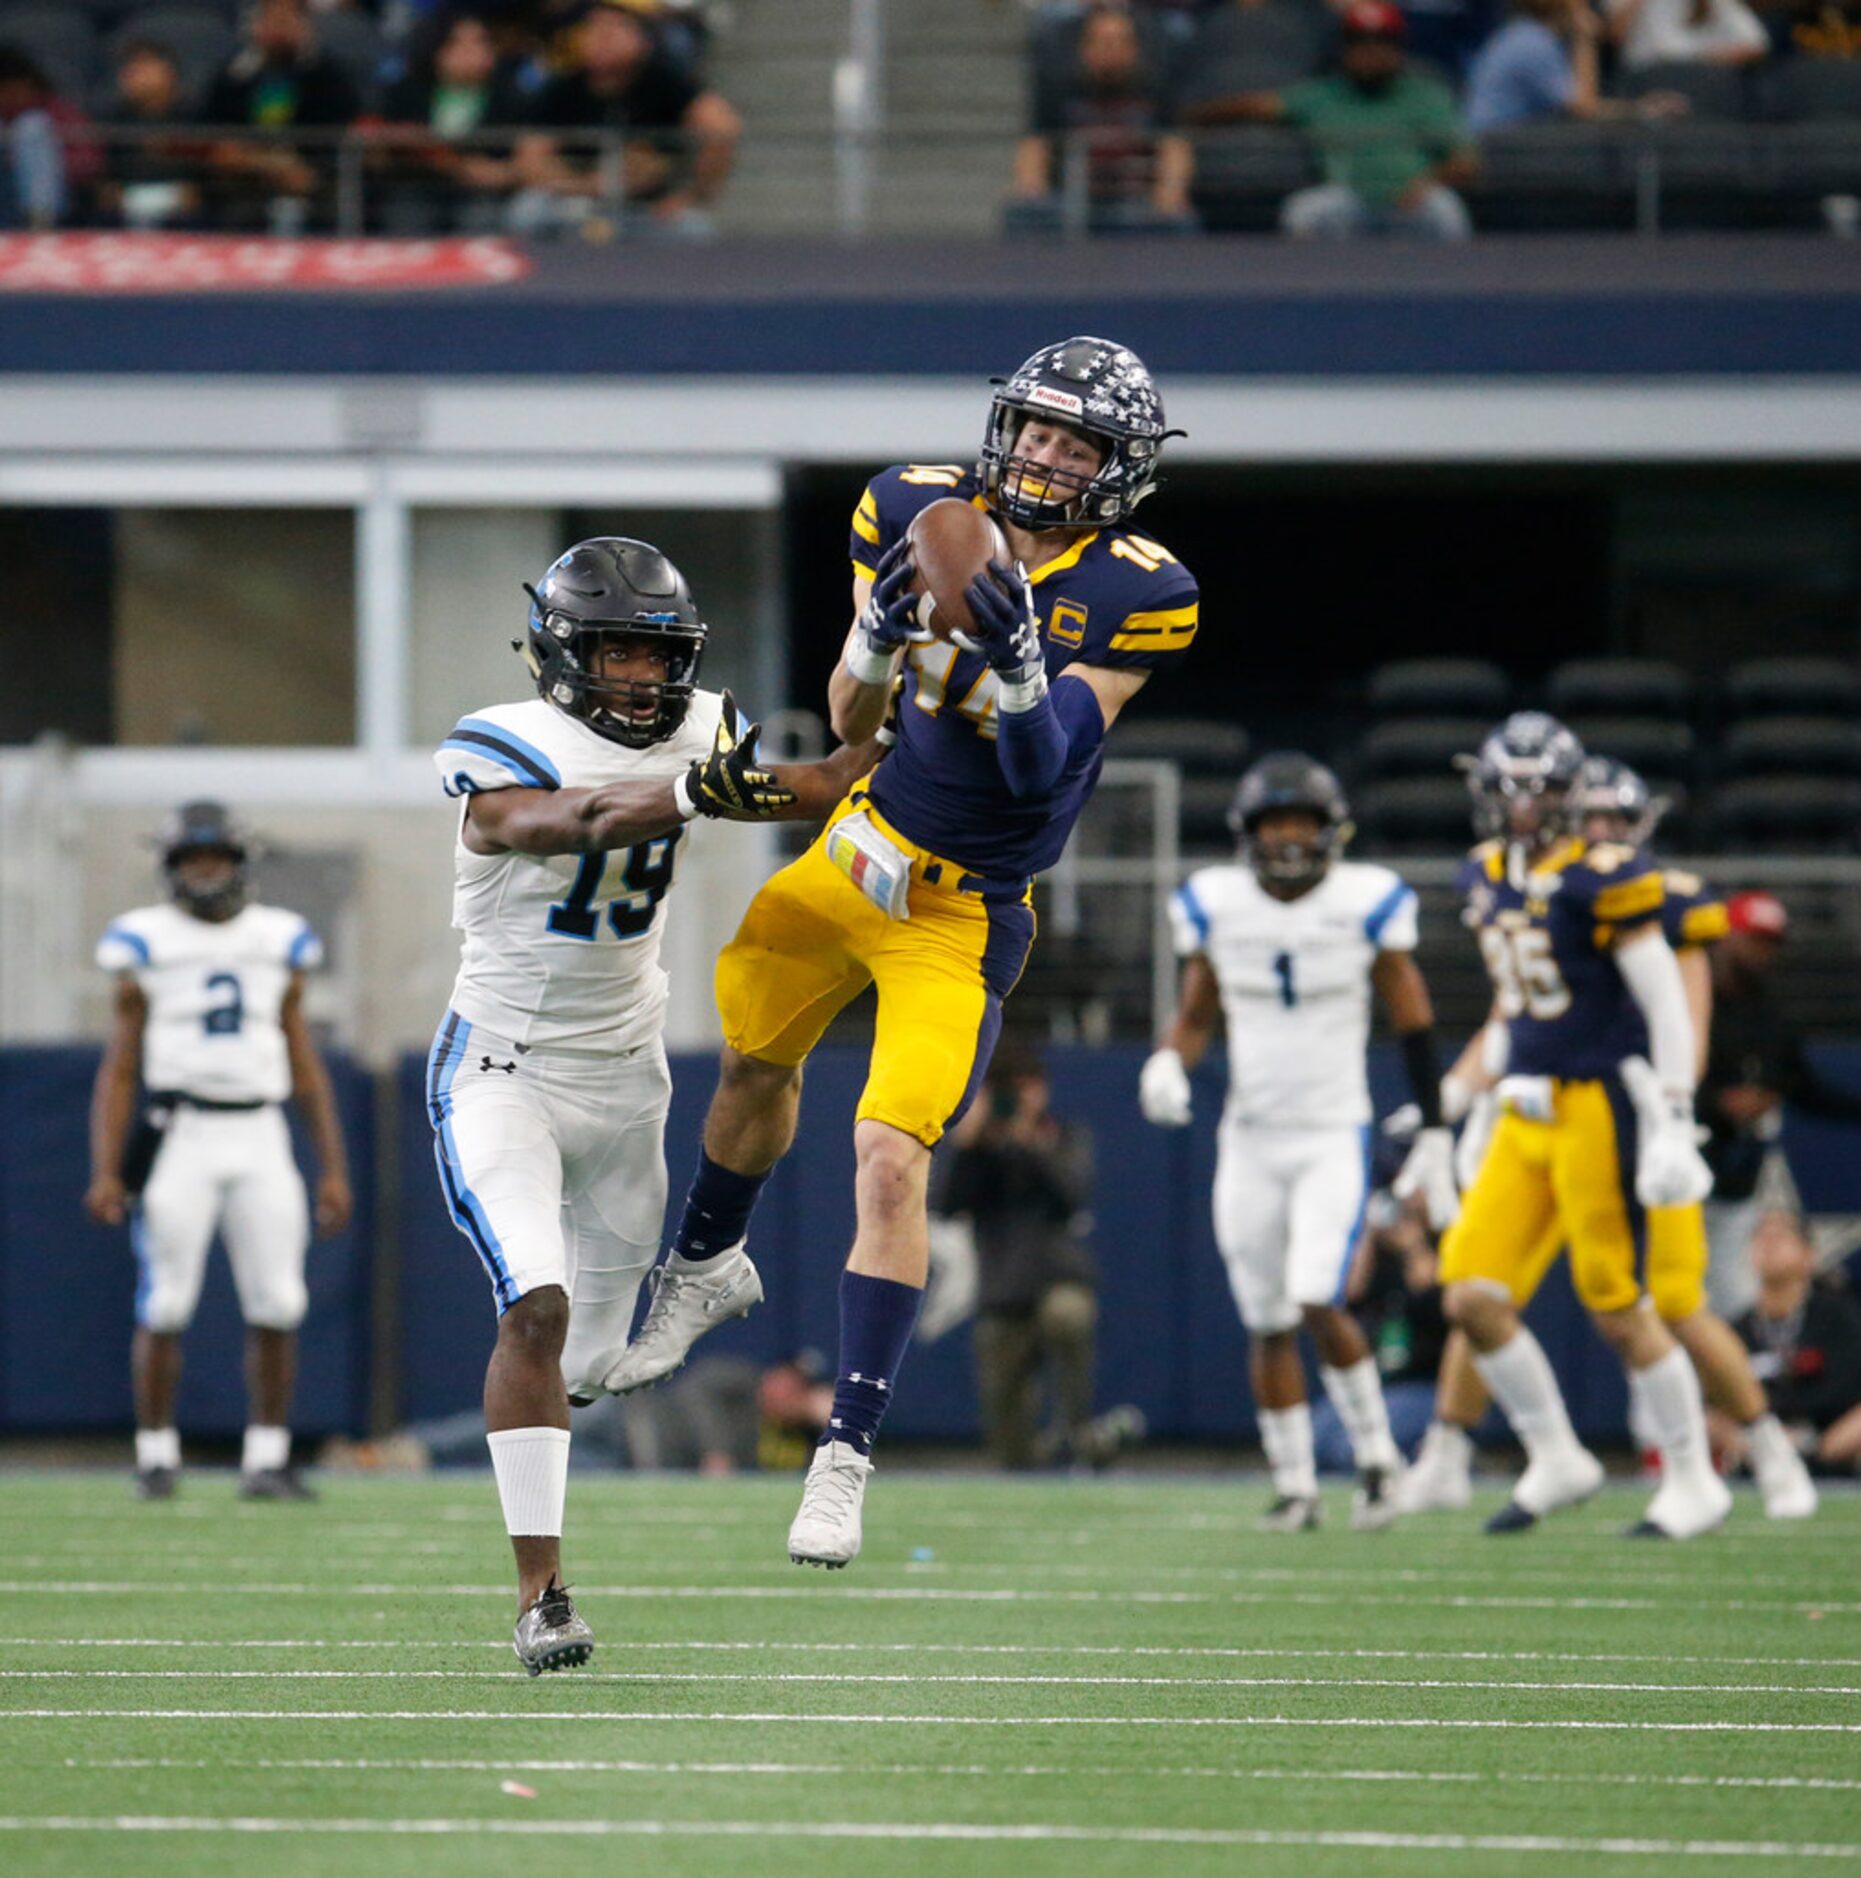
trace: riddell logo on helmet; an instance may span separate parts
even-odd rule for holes
[[[1028,395],[1028,403],[1050,407],[1075,416],[1082,416],[1085,408],[1083,399],[1078,396],[1045,386],[1037,386]]]

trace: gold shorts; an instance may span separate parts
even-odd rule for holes
[[[870,983],[877,987],[878,1006],[870,1071],[856,1117],[888,1123],[932,1147],[974,1097],[999,1035],[1003,1002],[1020,977],[1035,931],[1030,884],[987,882],[904,838],[871,809],[862,785],[851,792],[807,851],[761,887],[716,968],[717,1002],[727,1045],[745,1056],[790,1066],[803,1062],[839,1011]],[[868,899],[826,856],[827,831],[859,808],[910,859],[909,918],[896,920]]]

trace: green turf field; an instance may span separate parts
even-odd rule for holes
[[[1015,1482],[887,1470],[874,1480],[863,1558],[832,1577],[791,1567],[782,1549],[795,1483],[576,1476],[570,1498],[569,1571],[601,1646],[590,1669],[527,1680],[510,1655],[507,1556],[488,1476],[328,1481],[320,1506],[241,1505],[227,1474],[192,1474],[173,1504],[137,1505],[120,1475],[0,1476],[0,1871],[9,1874],[614,1871],[823,1874],[1602,1873],[1861,1868],[1861,1496],[1835,1496],[1808,1527],[1767,1526],[1746,1493],[1726,1533],[1680,1548],[1618,1539],[1643,1496],[1622,1489],[1526,1538],[1484,1540],[1474,1515],[1434,1516],[1376,1536],[1349,1533],[1340,1491],[1321,1534],[1266,1538],[1249,1530],[1262,1485],[1216,1479]]]

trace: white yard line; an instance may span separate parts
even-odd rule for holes
[[[1012,1824],[672,1820],[338,1819],[116,1815],[96,1817],[0,1817],[0,1831],[29,1832],[308,1835],[633,1837],[1011,1843],[1043,1842],[1226,1847],[1364,1849],[1475,1853],[1525,1852],[1619,1856],[1853,1859],[1861,1855],[1861,1844],[1536,1835],[1415,1834],[1371,1831],[1318,1831]]]
[[[1010,1687],[1101,1687],[1353,1690],[1363,1688],[1444,1691],[1546,1693],[1629,1693],[1659,1695],[1786,1695],[1854,1697],[1861,1694],[1857,1685],[1727,1684],[1489,1679],[1273,1676],[1165,1676],[782,1672],[661,1672],[620,1670],[586,1672],[576,1680],[613,1683],[704,1686],[719,1684],[788,1685],[940,1685]],[[508,1680],[508,1673],[491,1670],[415,1669],[0,1669],[0,1680],[167,1680],[228,1681],[440,1680],[477,1683]]]
[[[854,1777],[941,1776],[1011,1780],[1038,1778],[1171,1778],[1303,1783],[1308,1782],[1487,1785],[1500,1784],[1829,1791],[1861,1791],[1861,1780],[1795,1776],[1424,1771],[1385,1769],[1328,1770],[1218,1766],[1005,1765],[997,1763],[902,1763],[886,1765],[826,1762],[384,1758],[303,1758],[213,1759],[66,1757],[64,1767],[88,1770],[205,1770],[516,1773],[521,1772],[718,1776],[850,1776]]]
[[[1861,1723],[1744,1721],[1551,1720],[1479,1718],[1389,1717],[964,1716],[921,1714],[577,1709],[534,1711],[505,1707],[494,1710],[303,1710],[89,1707],[0,1709],[0,1723],[24,1720],[152,1719],[189,1721],[486,1722],[570,1722],[583,1725],[618,1722],[893,1726],[1227,1728],[1336,1728],[1831,1735],[1861,1734]]]
[[[586,1598],[772,1600],[822,1597],[880,1602],[1035,1603],[1087,1603],[1109,1605],[1291,1605],[1447,1609],[1517,1609],[1559,1611],[1639,1611],[1672,1609],[1670,1600],[1623,1597],[1515,1597],[1475,1595],[1384,1597],[1344,1592],[1210,1592],[1095,1589],[1045,1590],[911,1586],[840,1586],[816,1581],[781,1585],[717,1586],[678,1584],[576,1585],[577,1593]],[[274,1581],[64,1581],[0,1580],[0,1593],[44,1598],[53,1587],[61,1598],[82,1595],[286,1596],[415,1597],[493,1597],[508,1601],[511,1592],[506,1584],[363,1583]],[[1691,1598],[1689,1609],[1847,1616],[1861,1613],[1861,1603],[1808,1599]]]
[[[961,1644],[955,1643],[747,1640],[628,1640],[629,1652],[772,1652],[929,1655],[1304,1660],[1355,1660],[1586,1663],[1653,1663],[1690,1666],[1803,1667],[1825,1670],[1861,1667],[1861,1658],[1686,1655],[1651,1653],[1364,1649],[1215,1646]],[[0,1648],[327,1649],[383,1649],[380,1638],[300,1639],[127,1638],[49,1638],[41,1636],[0,1636]],[[396,1651],[509,1650],[509,1643],[497,1639],[395,1640]]]

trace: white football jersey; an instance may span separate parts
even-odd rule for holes
[[[1230,1080],[1225,1117],[1252,1125],[1315,1128],[1367,1124],[1372,1116],[1365,1061],[1370,1021],[1370,971],[1378,951],[1413,951],[1418,939],[1416,895],[1392,870],[1372,864],[1337,862],[1314,888],[1295,900],[1282,901],[1269,894],[1245,865],[1230,864],[1198,870],[1171,898],[1171,921],[1178,955],[1206,954],[1219,985],[1226,1024]]]
[[[110,924],[97,946],[96,962],[107,971],[133,974],[147,1002],[142,1065],[143,1084],[151,1091],[185,1093],[211,1101],[284,1101],[292,1091],[288,1052],[279,1016],[294,973],[319,966],[323,955],[319,937],[299,914],[277,907],[251,903],[227,921],[201,920],[175,904],[159,904],[132,910]]]
[[[513,852],[481,857],[463,845],[463,806],[455,848],[453,925],[463,933],[461,964],[450,1004],[462,1017],[514,1042],[582,1050],[629,1050],[661,1034],[668,979],[658,960],[665,903],[685,829],[612,853],[535,856]],[[448,794],[458,796],[512,787],[593,788],[624,781],[671,780],[709,752],[722,711],[721,695],[698,690],[678,731],[661,743],[634,749],[606,738],[541,699],[493,706],[461,720],[434,756]]]

